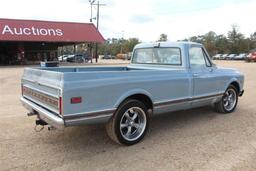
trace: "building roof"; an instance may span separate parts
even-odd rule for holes
[[[0,19],[0,41],[19,41],[42,42],[61,42],[72,43],[70,42],[76,43],[81,42],[79,43],[86,42],[96,42],[100,43],[105,41],[103,37],[100,33],[92,23],[83,23],[61,22],[46,21],[32,20],[24,20],[4,19]]]

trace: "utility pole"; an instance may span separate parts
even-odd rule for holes
[[[120,53],[123,54],[123,50],[124,36],[124,30],[122,30],[122,39],[121,42],[122,40],[121,45]]]
[[[99,12],[100,8],[98,7],[102,6],[106,6],[106,4],[100,4],[98,0],[97,3],[98,4],[94,4],[95,0],[91,1],[89,1],[91,4],[91,6],[95,5],[97,5],[97,17],[96,15],[97,22],[96,26],[98,30],[99,24]],[[96,18],[92,18],[92,9],[91,12],[91,20],[94,19]]]
[[[92,24],[93,18],[93,12],[92,8],[95,1],[96,0],[89,0],[89,1],[91,8],[91,14],[90,21]]]
[[[96,24],[97,30],[99,30],[98,26],[99,28],[99,2],[98,0],[97,7],[97,26]],[[96,43],[95,51],[96,63],[98,62],[98,43]]]
[[[98,0],[97,4],[94,4],[95,0],[89,0],[89,1],[91,5],[91,17],[90,21],[91,23],[93,19],[96,19],[92,17],[92,7],[93,5],[97,5],[97,15],[96,20],[97,18],[97,22],[96,27],[98,31],[99,29],[99,10],[100,8],[98,7],[103,6],[107,5],[105,4],[100,4]],[[95,48],[95,52],[96,64],[98,61],[98,43],[96,43]]]

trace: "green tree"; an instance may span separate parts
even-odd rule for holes
[[[163,34],[160,34],[158,41],[162,41],[161,42],[167,41],[167,34],[161,33]]]
[[[109,37],[105,43],[100,45],[99,48],[99,54],[107,55],[111,55],[115,56],[119,53],[127,53],[132,51],[135,45],[139,43],[139,39],[135,38],[129,38],[128,40],[121,38],[123,39],[118,39],[114,38],[110,39]]]
[[[254,32],[254,33],[250,35],[249,42],[249,48],[251,49],[255,49],[256,47],[256,32]]]
[[[203,43],[203,36],[201,35],[197,36],[193,36],[189,38],[189,41],[199,43]]]
[[[126,53],[131,52],[133,50],[134,46],[138,44],[139,43],[140,43],[139,39],[135,38],[130,38],[124,42],[123,47],[123,52]]]
[[[216,53],[229,53],[228,44],[228,40],[226,36],[222,34],[221,35],[217,35],[215,41]]]
[[[244,50],[243,48],[245,47],[241,47],[242,44],[243,46],[245,42],[244,40],[244,36],[243,34],[239,32],[239,27],[236,25],[232,25],[232,30],[228,32],[229,48],[230,52],[233,53],[238,53]]]
[[[216,52],[216,48],[215,44],[216,38],[217,36],[215,32],[211,31],[207,33],[203,36],[203,43],[205,47],[208,51],[208,52],[210,55],[214,55]]]
[[[250,38],[246,38],[243,34],[239,32],[239,27],[236,25],[232,25],[232,29],[228,32],[228,36],[222,35],[217,35],[215,32],[211,31],[205,34],[206,35],[193,36],[188,39],[190,41],[204,44],[210,55],[213,55],[217,53],[235,53],[235,54],[248,52],[252,49],[256,48],[256,32],[252,34],[251,34]]]

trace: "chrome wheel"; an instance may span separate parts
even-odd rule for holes
[[[225,110],[229,111],[233,110],[236,105],[237,99],[237,94],[235,90],[233,89],[228,89],[225,93],[223,97],[223,103]]]
[[[125,112],[121,118],[120,123],[120,131],[123,138],[128,141],[134,141],[141,137],[145,130],[147,122],[147,120],[145,112],[141,108],[137,107],[132,107],[125,111]]]

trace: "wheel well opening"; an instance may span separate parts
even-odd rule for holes
[[[238,83],[234,81],[234,82],[231,83],[230,85],[236,86],[235,87],[237,90],[239,94],[240,91],[240,87]]]
[[[134,99],[140,101],[144,103],[148,109],[153,109],[153,104],[150,98],[147,96],[143,94],[134,94],[136,95],[132,95],[127,98],[128,99]]]

